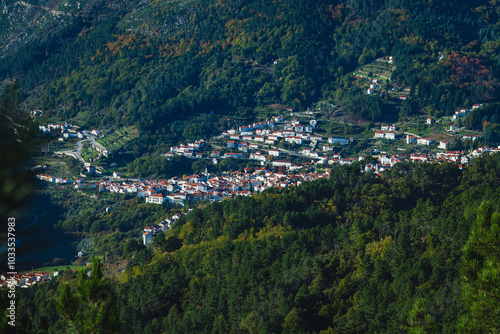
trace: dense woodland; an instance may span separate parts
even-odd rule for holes
[[[385,100],[377,96],[365,96],[356,83],[351,71],[381,56],[393,55],[396,67],[392,82],[403,87],[410,87],[412,99],[401,111],[402,116],[425,112],[431,115],[451,114],[459,108],[470,107],[473,103],[498,101],[498,78],[500,62],[498,49],[499,25],[499,8],[497,3],[483,0],[434,2],[422,1],[365,1],[284,0],[276,1],[203,0],[171,2],[166,1],[121,3],[114,1],[95,1],[68,18],[38,39],[6,52],[0,63],[0,78],[20,77],[23,88],[32,95],[33,107],[41,108],[65,120],[83,114],[87,125],[113,126],[136,124],[141,132],[140,145],[160,147],[173,139],[169,125],[174,121],[205,111],[228,112],[251,118],[253,107],[282,102],[300,110],[321,98],[343,104],[347,112],[354,116],[376,120],[383,118]],[[209,134],[211,129],[208,123],[201,133]]]
[[[381,177],[360,172],[360,164],[333,169],[330,178],[279,191],[270,189],[259,195],[211,204],[186,215],[164,237],[156,237],[153,246],[146,248],[133,238],[122,244],[130,260],[118,284],[101,277],[94,285],[68,271],[52,283],[18,290],[18,332],[67,332],[71,322],[83,327],[91,313],[118,309],[119,317],[105,326],[120,326],[120,331],[152,333],[165,332],[272,332],[295,333],[429,332],[450,333],[486,332],[497,327],[499,303],[495,296],[498,292],[500,263],[498,252],[500,213],[500,155],[473,160],[471,168],[461,172],[454,164],[400,164]],[[62,317],[79,297],[84,299],[85,309],[68,317]],[[101,285],[106,292],[96,297],[84,298],[87,288]],[[98,311],[91,307],[92,303],[107,305]],[[0,303],[8,302],[4,292]]]

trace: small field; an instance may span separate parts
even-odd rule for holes
[[[111,152],[119,150],[130,142],[138,137],[138,132],[134,126],[128,126],[130,127],[125,127],[117,130],[101,139],[97,140],[97,142],[107,148]]]
[[[391,79],[392,73],[396,67],[393,65],[388,63],[388,60],[378,59],[371,63],[363,66],[355,70],[354,74],[359,77],[364,77],[374,79],[379,79],[385,82],[388,78],[389,82]]]
[[[50,266],[38,268],[34,268],[32,272],[49,272],[51,277],[53,277],[54,271],[58,271],[61,272],[65,270],[69,267],[72,270],[79,270],[87,267],[83,266],[69,265],[60,265],[58,266]],[[27,271],[23,273],[28,273],[32,271]]]

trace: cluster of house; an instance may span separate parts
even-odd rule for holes
[[[473,141],[475,140],[480,136],[476,135],[463,135],[462,138],[462,140],[471,140]]]
[[[312,133],[317,124],[317,120],[312,120],[307,124],[302,124],[299,119],[295,118],[283,125],[283,130],[279,131],[274,131],[275,123],[283,122],[282,117],[274,117],[274,121],[268,120],[267,125],[270,129],[264,129],[262,123],[257,123],[250,126],[245,126],[241,127],[237,130],[233,129],[223,132],[220,137],[232,140],[237,140],[261,142],[270,145],[283,138],[287,142],[301,144],[306,140],[317,141],[322,140],[322,136],[313,135]]]
[[[325,154],[334,150],[334,145],[346,145],[352,142],[353,138],[337,137],[328,137],[328,144],[324,144],[321,151],[317,151],[313,148],[305,148],[298,152],[305,157],[316,159],[319,159],[313,163],[323,164],[339,162],[339,157],[335,155],[331,156]],[[254,143],[240,142],[232,140],[228,140],[228,148],[236,148],[242,153],[226,153],[223,155],[218,151],[211,152],[213,157],[221,157],[225,158],[230,157],[242,158],[244,157],[243,153],[248,152],[248,149],[253,150],[257,150],[260,148],[258,144]],[[249,159],[260,161],[263,166],[269,159],[268,157],[278,158],[283,156],[283,151],[275,148],[273,148],[266,151],[257,151],[249,154]],[[304,164],[292,164],[291,161],[285,160],[273,160],[270,164],[273,166],[284,166],[291,170],[295,170],[304,167]],[[271,139],[273,142],[280,138],[284,138],[285,140],[293,143],[302,144],[305,142],[300,138],[291,138],[282,136],[287,132],[285,131],[274,131],[272,135],[277,137]],[[323,137],[313,135],[308,137],[309,139],[313,138],[314,142],[317,143],[323,139]]]
[[[377,88],[379,83],[380,83],[380,79],[373,79],[371,85],[370,83],[370,87],[367,90],[367,94],[369,95],[373,94],[375,89]]]
[[[71,184],[72,182],[72,180],[65,178],[58,177],[47,175],[49,174],[36,174],[36,177],[41,180],[44,181],[61,184]]]
[[[237,196],[249,196],[254,192],[260,192],[268,188],[283,188],[293,184],[299,184],[306,181],[310,181],[322,178],[327,178],[330,173],[299,173],[292,175],[280,172],[276,173],[270,171],[265,167],[260,168],[248,168],[243,172],[239,172],[227,173],[221,176],[213,176],[206,172],[201,174],[188,176],[182,180],[176,177],[167,180],[153,181],[149,181],[149,186],[140,189],[147,202],[152,204],[175,203],[182,204],[188,201],[204,200],[213,201],[220,201],[226,198],[233,198]]]
[[[149,186],[140,190],[146,191],[146,202],[155,204],[174,203],[182,204],[187,201],[203,199],[211,201],[220,201],[226,198],[233,198],[236,196],[251,196],[253,192],[260,192],[270,187],[279,188],[283,188],[292,185],[298,185],[304,182],[308,182],[329,177],[330,171],[328,170],[323,173],[298,173],[294,175],[279,172],[277,173],[270,172],[267,168],[246,168],[244,173],[240,172],[227,173],[221,177],[213,176],[206,172],[201,174],[188,176],[181,181],[177,176],[168,180],[152,181],[148,181]],[[176,221],[180,218],[182,214],[177,214],[164,220],[159,224],[145,227],[143,231],[143,245],[149,244],[154,236],[171,228]]]
[[[388,125],[385,124],[381,125],[381,131],[375,131],[374,139],[385,139],[394,140],[396,139],[396,135],[397,127],[394,125]]]
[[[323,140],[323,136],[311,134],[318,123],[316,120],[312,120],[307,124],[301,124],[300,120],[296,118],[284,124],[283,130],[274,131],[274,124],[283,121],[280,115],[267,121],[267,123],[255,123],[252,125],[240,127],[238,130],[233,129],[223,132],[219,138],[228,138],[227,145],[227,149],[236,149],[244,154],[250,150],[258,150],[262,147],[258,144],[272,145],[281,140],[291,144],[304,145],[306,141],[316,143]],[[250,159],[265,161],[267,156],[261,152],[257,152],[250,154]],[[244,157],[239,153],[226,153],[222,158],[231,157]],[[267,153],[272,156],[279,156],[280,152],[276,149],[272,149]],[[215,157],[220,156],[220,152],[216,151],[211,154]],[[271,129],[262,129],[267,124]]]
[[[417,145],[429,146],[435,142],[431,139],[430,138],[418,137],[411,135],[407,135],[406,138],[406,143],[408,144],[412,144],[417,143]],[[446,149],[446,146],[450,144],[447,142],[440,142],[440,144],[439,148],[443,148],[442,145],[445,145],[444,149]]]
[[[396,133],[397,127],[393,125],[381,125],[381,131],[375,131],[374,139],[383,139],[396,140],[397,131]],[[435,142],[429,138],[420,137],[413,135],[406,135],[406,144],[412,144],[416,143],[418,145],[429,146]],[[478,135],[463,135],[461,140],[476,140],[478,137]],[[442,149],[446,149],[451,144],[445,141],[439,141],[438,148]],[[431,124],[433,120],[429,118],[426,121],[427,124]],[[449,131],[454,131],[456,126],[451,126]]]
[[[183,215],[187,214],[187,211],[186,213],[182,213],[176,214],[170,217],[165,219],[160,223],[159,224],[145,227],[143,231],[143,244],[145,245],[149,244],[154,236],[159,233],[166,231],[171,228],[176,221]],[[190,211],[192,210],[191,208]]]
[[[365,172],[368,172],[372,170],[378,173],[389,170],[397,163],[404,161],[408,161],[420,163],[437,163],[446,161],[451,162],[458,163],[460,169],[462,169],[469,164],[472,158],[480,156],[483,154],[490,153],[492,154],[500,152],[500,145],[498,148],[482,147],[469,152],[461,151],[451,151],[439,152],[435,154],[419,153],[415,153],[408,155],[394,155],[389,157],[388,155],[380,155],[373,161],[365,166]]]
[[[456,111],[453,116],[454,121],[455,120],[464,117],[468,114],[474,109],[477,109],[483,106],[483,104],[474,104],[472,108],[473,109],[461,109],[460,111]]]
[[[27,288],[35,284],[43,282],[47,282],[51,280],[50,273],[48,272],[32,272],[30,273],[23,273],[25,274],[17,273],[2,273],[0,276],[0,287],[5,288],[12,285],[23,288]],[[57,272],[54,272],[54,276],[57,276]]]
[[[388,139],[392,140],[396,139],[396,132],[394,131],[375,131],[375,133],[374,138],[377,139],[377,138],[384,139]]]
[[[178,146],[171,147],[169,152],[168,152],[164,155],[168,157],[172,157],[175,155],[183,155],[187,157],[201,158],[203,157],[202,153],[198,152],[201,149],[205,146],[205,143],[203,139],[201,139],[194,142],[195,143],[182,144]]]
[[[67,122],[63,122],[65,123],[57,124],[49,123],[47,126],[43,125],[41,125],[39,126],[39,130],[44,133],[48,133],[53,132],[62,133],[73,127]]]
[[[59,133],[63,136],[59,138],[60,141],[64,141],[64,139],[73,138],[77,138],[81,139],[90,137],[91,135],[95,136],[99,136],[102,131],[95,129],[88,131],[87,130],[79,131],[72,128],[79,128],[75,127],[67,122],[56,124],[50,123],[46,125],[40,125],[39,130],[43,133]]]
[[[45,181],[60,184],[72,184],[73,182],[71,179],[52,176],[45,174],[39,173],[34,176],[42,181]],[[89,163],[85,163],[84,168],[87,173],[91,175],[98,173],[95,166],[94,166]],[[89,186],[88,184],[82,182],[82,178],[78,178],[75,182],[76,183],[74,187],[76,189],[85,188]],[[122,174],[118,172],[114,172],[113,175],[114,178],[119,178]]]
[[[284,123],[282,116],[275,116],[267,119],[265,122],[258,122],[242,126],[236,129],[232,129],[223,132],[215,138],[224,139],[228,139],[227,144],[227,149],[236,149],[241,152],[227,152],[222,154],[220,151],[214,151],[209,155],[213,158],[243,158],[245,153],[251,150],[259,150],[260,146],[259,144],[272,145],[278,141],[283,140],[288,143],[301,145],[308,141],[317,142],[323,140],[323,136],[311,134],[318,123],[316,120],[312,120],[307,124],[301,124],[300,120],[296,118],[288,122],[283,124],[283,130],[277,131],[273,131],[276,123]],[[195,158],[203,158],[204,156],[198,150],[204,147],[204,140],[198,140],[196,142],[173,147],[165,154],[168,158],[177,155],[182,155]],[[260,155],[259,151],[254,159],[266,161]]]

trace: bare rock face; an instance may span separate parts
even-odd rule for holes
[[[75,0],[37,0],[15,1],[4,0],[0,2],[0,59],[11,53],[20,47],[28,44],[32,41],[41,39],[51,33],[68,26],[76,17],[89,15],[95,7],[100,7],[100,14],[105,14],[100,19],[105,18],[107,12],[111,12],[116,11],[117,7],[123,7],[114,1],[106,0],[77,1]]]
[[[72,15],[69,12],[61,10],[56,10],[57,4],[52,1],[35,1],[30,1],[26,2],[22,1],[13,2],[9,1],[4,1],[1,6],[0,19],[0,57],[2,57],[23,45],[40,37],[40,34],[45,34],[53,30],[63,26],[69,21],[67,17]]]

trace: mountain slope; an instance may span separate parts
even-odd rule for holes
[[[0,77],[5,79],[21,75],[23,85],[28,92],[32,91],[33,104],[67,120],[79,113],[88,113],[88,124],[137,124],[144,135],[142,140],[151,144],[169,140],[168,123],[202,110],[238,110],[249,116],[254,106],[278,102],[302,109],[322,97],[342,101],[350,100],[361,94],[351,73],[358,66],[381,56],[394,55],[396,68],[392,80],[397,84],[410,87],[415,97],[413,111],[425,107],[432,112],[448,114],[470,103],[496,101],[498,79],[498,6],[487,1],[434,3],[395,1],[331,1],[317,0],[299,1],[276,1],[170,1],[136,2],[99,1],[78,10],[73,4],[63,17],[50,23],[57,28],[37,27],[38,41],[28,41],[16,50],[10,49],[0,64]],[[13,34],[30,30],[11,20],[9,24]],[[54,10],[65,10],[62,2],[52,2]]]

